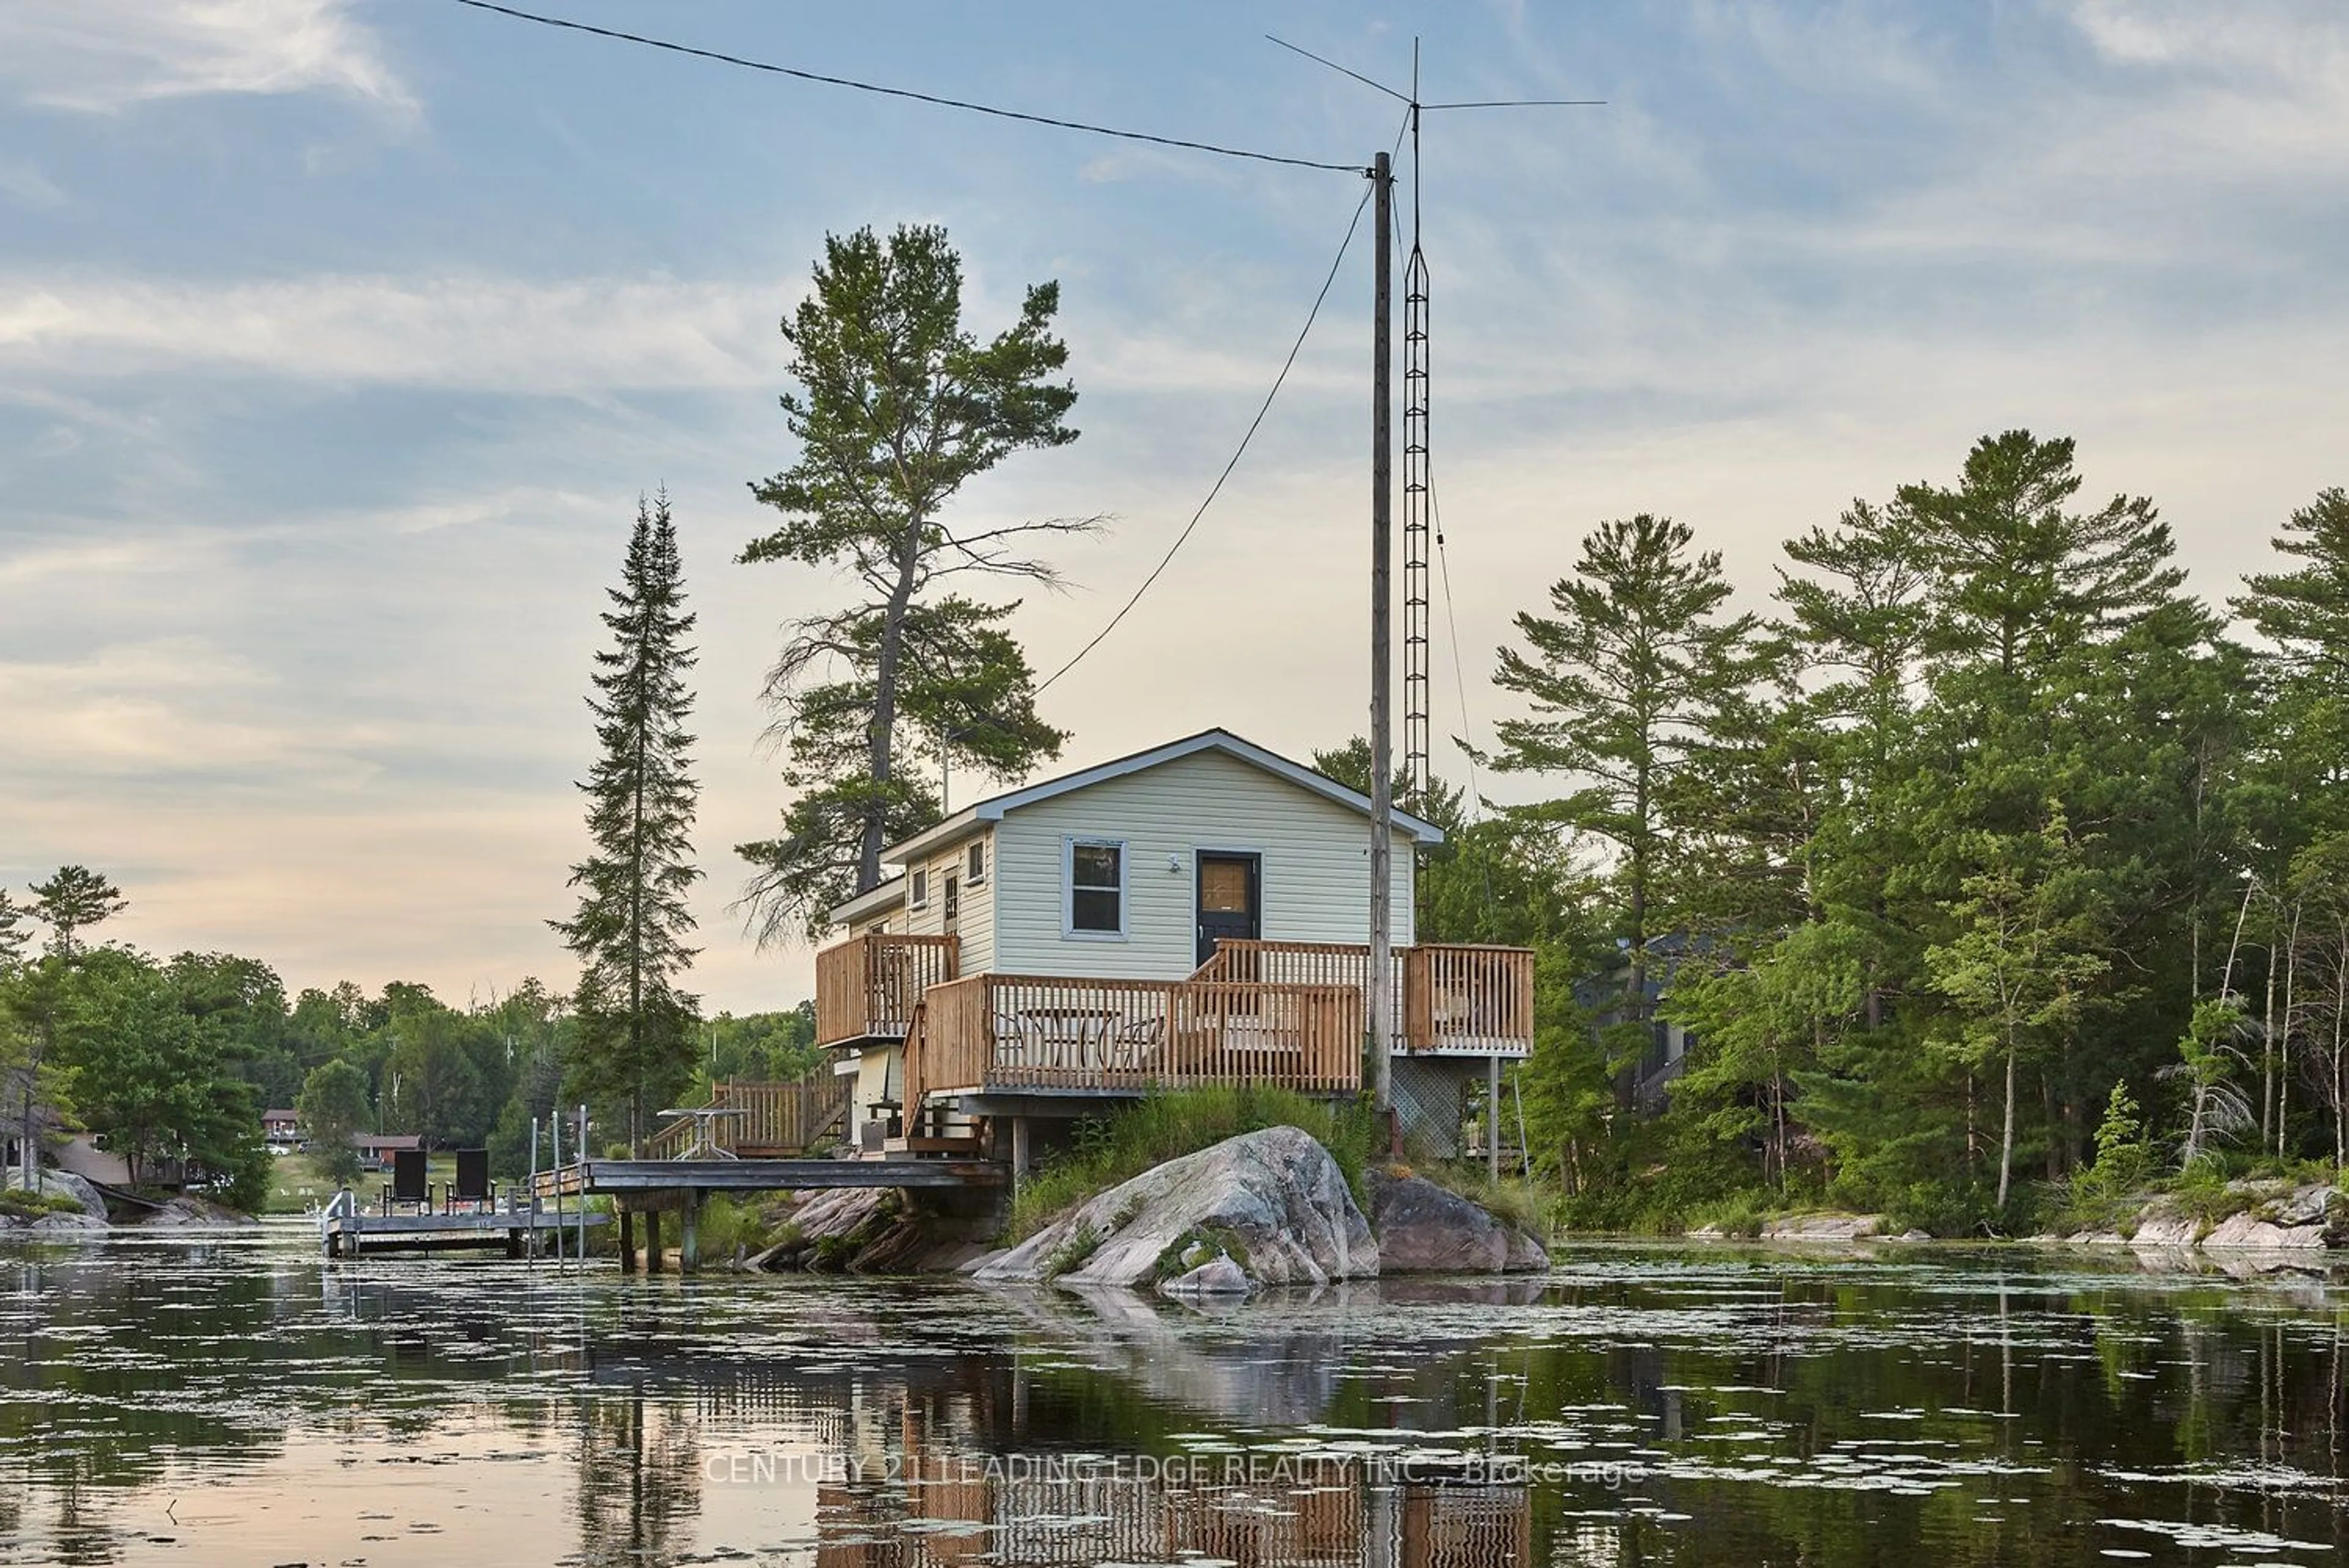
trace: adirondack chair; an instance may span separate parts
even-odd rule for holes
[[[420,1208],[429,1213],[431,1207],[430,1187],[428,1177],[428,1157],[422,1149],[399,1149],[393,1151],[393,1181],[383,1192],[383,1210],[388,1216],[399,1207]]]
[[[488,1150],[484,1149],[460,1149],[455,1152],[456,1171],[454,1180],[447,1189],[444,1210],[454,1214],[461,1204],[477,1211],[495,1208],[495,1185],[490,1177]]]

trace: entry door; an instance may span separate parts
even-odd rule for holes
[[[1202,852],[1197,857],[1196,963],[1205,964],[1213,955],[1218,941],[1225,939],[1255,940],[1260,936],[1260,857],[1253,854],[1217,854]]]

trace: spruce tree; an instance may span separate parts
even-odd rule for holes
[[[611,647],[597,653],[590,699],[600,754],[584,784],[593,854],[573,868],[570,885],[583,889],[574,918],[551,923],[583,964],[574,1005],[578,1021],[576,1068],[589,1095],[626,1105],[631,1147],[643,1137],[647,1109],[680,1085],[689,1072],[697,997],[676,989],[698,950],[684,945],[695,925],[686,897],[698,872],[690,840],[698,790],[688,770],[692,737],[683,727],[694,701],[686,679],[697,659],[684,642],[697,618],[686,610],[676,532],[665,492],[639,506],[619,588],[607,591],[613,607],[600,617],[612,634]]]

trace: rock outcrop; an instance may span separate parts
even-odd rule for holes
[[[1478,1204],[1416,1175],[1398,1176],[1374,1169],[1367,1179],[1371,1226],[1377,1242],[1381,1274],[1533,1272],[1548,1269],[1547,1252],[1535,1238],[1504,1222]]]
[[[1177,1273],[1188,1276],[1220,1254],[1252,1285],[1317,1284],[1378,1274],[1380,1249],[1336,1162],[1318,1141],[1299,1127],[1282,1127],[1249,1133],[1159,1166],[1094,1197],[1016,1247],[987,1258],[969,1272],[978,1280],[998,1282],[1060,1282],[1081,1287],[1144,1288]]]
[[[109,1216],[104,1198],[88,1179],[69,1172],[46,1168],[36,1171],[37,1186],[33,1189],[49,1200],[69,1199],[78,1207],[82,1213],[104,1224]],[[20,1173],[11,1173],[4,1183],[8,1189],[20,1191],[27,1189]]]

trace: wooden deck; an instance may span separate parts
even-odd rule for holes
[[[929,988],[957,977],[960,946],[957,937],[865,933],[820,951],[816,959],[817,1044],[827,1046],[864,1039],[899,1039],[908,1032],[916,1008]]]
[[[1533,954],[1528,949],[1466,944],[1419,944],[1392,952],[1392,994],[1400,1000],[1392,1025],[1393,1049],[1405,1054],[1523,1056],[1530,1052],[1533,1039]],[[1339,985],[1360,990],[1366,986],[1369,964],[1367,945],[1226,940],[1194,978],[1290,984]]]
[[[534,1191],[543,1202],[558,1195],[736,1192],[881,1188],[962,1189],[999,1186],[1009,1179],[1006,1168],[995,1162],[972,1158],[942,1159],[719,1158],[716,1159],[594,1159],[537,1173]]]
[[[715,1085],[707,1109],[728,1114],[703,1118],[710,1146],[718,1152],[737,1158],[789,1158],[803,1155],[831,1137],[846,1142],[850,1133],[846,1124],[853,1087],[851,1082],[830,1072],[828,1065],[798,1081],[728,1081]],[[702,1127],[688,1116],[662,1128],[645,1143],[644,1158],[658,1160],[676,1159],[701,1150]]]
[[[982,974],[930,988],[917,1029],[906,1038],[905,1080],[909,1106],[936,1093],[1123,1092],[1236,1082],[1263,1083],[1316,1094],[1352,1093],[1361,1084],[1362,1023],[1361,992],[1344,985],[1270,984],[1214,980],[1156,981]]]

